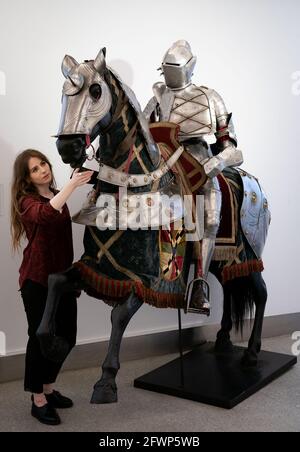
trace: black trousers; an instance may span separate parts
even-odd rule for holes
[[[21,292],[28,323],[28,335],[29,337],[27,345],[25,363],[25,368],[24,389],[33,393],[43,393],[43,384],[47,384],[54,383],[61,368],[63,362],[58,363],[48,360],[42,355],[39,342],[36,336],[36,332],[41,321],[45,307],[47,295],[47,288],[37,283],[30,280],[26,280],[22,287]],[[68,342],[71,350],[74,346],[76,342],[77,324],[77,300],[74,292],[63,294],[58,307],[56,315],[56,334],[65,338]]]

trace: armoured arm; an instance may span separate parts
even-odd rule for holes
[[[154,95],[149,101],[143,112],[147,120],[151,122],[168,121],[169,119],[170,111],[173,98],[173,93],[166,94],[167,88],[165,84],[161,82],[157,82],[152,87]]]
[[[216,120],[216,131],[215,135],[217,140],[216,144],[212,146],[213,150],[214,156],[204,163],[204,169],[206,174],[211,178],[216,176],[227,167],[233,167],[241,165],[243,162],[243,156],[241,151],[236,148],[237,141],[233,125],[231,118],[231,114],[228,114],[226,107],[223,100],[219,94],[214,91],[212,93],[212,101],[214,105]]]
[[[155,122],[159,121],[158,108],[158,102],[155,96],[153,96],[148,102],[146,106],[143,111],[144,116],[145,116],[147,121]]]

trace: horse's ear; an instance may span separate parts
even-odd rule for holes
[[[72,57],[66,54],[62,62],[61,69],[63,74],[65,78],[67,78],[70,72],[74,67],[78,66],[78,62]]]
[[[96,58],[95,59],[93,64],[96,70],[101,74],[103,74],[103,73],[106,68],[106,63],[105,59],[106,53],[106,49],[104,46],[99,52]]]

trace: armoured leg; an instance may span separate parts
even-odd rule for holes
[[[91,400],[91,403],[108,403],[117,402],[117,389],[115,381],[115,378],[120,367],[119,356],[120,347],[123,334],[131,318],[141,306],[144,303],[133,294],[131,294],[127,301],[121,304],[116,305],[113,309],[111,315],[112,328],[107,355],[102,366],[102,370],[103,370],[101,379],[96,382]]]
[[[208,180],[204,186],[202,192],[204,196],[204,235],[202,241],[202,247],[201,254],[202,258],[203,278],[206,282],[208,276],[209,268],[214,250],[216,235],[219,227],[221,204],[221,194],[217,178],[213,178]],[[193,285],[190,303],[189,304],[188,312],[197,312],[209,315],[210,309],[209,301],[203,287],[203,282],[200,280],[196,280]]]
[[[202,255],[203,277],[205,279],[207,279],[209,268],[214,250],[216,237],[219,226],[220,221],[221,199],[221,193],[219,185],[217,178],[213,178],[208,180],[205,185],[203,189],[204,195],[205,219],[204,230],[204,236],[202,242]]]

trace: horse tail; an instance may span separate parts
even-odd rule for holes
[[[255,302],[255,296],[253,284],[251,279],[248,275],[248,277],[240,277],[230,281],[226,283],[229,296],[230,294],[229,301],[231,304],[232,318],[235,328],[236,332],[240,331],[243,336],[243,331],[245,319],[250,317],[250,321],[253,317],[253,314]]]

